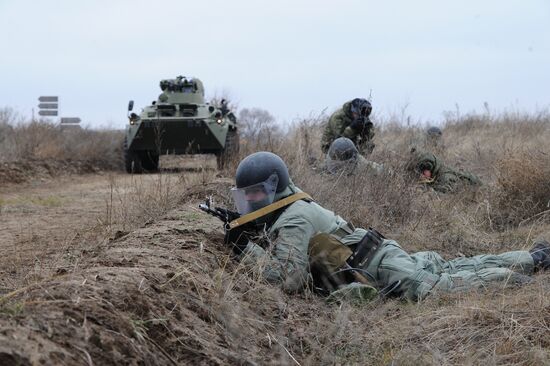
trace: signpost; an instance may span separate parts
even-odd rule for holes
[[[41,116],[56,116],[58,115],[58,111],[56,110],[39,110],[38,113]]]
[[[38,98],[39,102],[58,102],[58,96],[41,96]]]
[[[40,103],[38,105],[39,110],[38,113],[41,116],[58,116],[59,100],[59,96],[40,96],[38,99]],[[79,117],[61,117],[59,123],[62,128],[69,127],[76,127],[80,128],[80,124],[81,120]]]
[[[58,116],[58,100],[59,100],[58,96],[40,96],[38,99],[40,103],[39,103],[38,107],[39,109],[38,114],[41,116]]]
[[[41,109],[58,109],[58,104],[56,103],[41,103],[37,106]]]
[[[81,119],[77,117],[62,117],[60,123],[63,124],[79,124],[81,121]]]

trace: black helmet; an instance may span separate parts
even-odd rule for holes
[[[276,173],[278,180],[276,192],[281,192],[289,185],[289,175],[287,166],[279,156],[271,152],[261,151],[252,154],[243,159],[238,165],[236,173],[236,182],[237,188],[244,188],[268,180],[272,174]]]
[[[333,160],[343,161],[352,159],[356,159],[359,153],[356,147],[352,141],[348,138],[344,137],[341,137],[334,140],[330,146],[328,152],[328,157]]]
[[[362,98],[356,98],[351,101],[351,107],[350,109],[352,113],[356,113],[360,116],[368,117],[371,113],[372,111],[372,107],[371,103],[367,100]]]
[[[270,152],[258,152],[250,155],[241,161],[237,168],[236,177],[236,185],[238,186],[231,189],[231,193],[238,212],[242,215],[258,210],[274,202],[276,194],[285,190],[289,184],[290,181],[287,167],[283,160],[278,156]]]
[[[432,126],[428,128],[426,132],[428,136],[435,137],[441,137],[442,135],[442,131],[439,127],[435,126]]]

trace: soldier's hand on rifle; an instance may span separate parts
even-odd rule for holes
[[[351,122],[350,127],[355,130],[358,131],[362,131],[364,127],[365,121],[364,117],[358,117]]]
[[[226,228],[225,230],[224,243],[232,248],[234,254],[239,255],[243,252],[248,244],[249,240],[248,236],[245,231],[246,225],[242,225],[235,228],[231,229]]]
[[[225,217],[225,220],[226,222],[230,222],[240,217],[241,216],[238,212],[232,211],[231,210],[219,207],[214,208]]]

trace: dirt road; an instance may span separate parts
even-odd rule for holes
[[[101,237],[109,233],[118,223],[112,220],[112,214],[120,200],[116,202],[116,198],[136,185],[149,185],[157,179],[157,175],[147,175],[134,177],[120,173],[109,173],[78,176],[71,176],[50,180],[0,187],[0,292],[6,292],[49,275],[53,271],[64,271],[68,265],[77,265],[78,257],[87,246],[93,245]]]
[[[216,174],[214,157],[198,156],[163,156],[161,163],[162,169],[160,174],[129,175],[121,172],[103,172],[80,175],[74,173],[74,169],[68,169],[68,175],[58,171],[54,178],[45,174],[47,169],[33,179],[22,183],[0,184],[0,294],[7,292],[49,276],[53,273],[66,271],[72,266],[78,266],[81,255],[119,231],[129,231],[169,209],[181,183],[204,179]],[[25,171],[21,167],[7,173]]]

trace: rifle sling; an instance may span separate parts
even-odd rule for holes
[[[229,229],[233,229],[237,227],[245,224],[279,209],[297,201],[303,199],[307,199],[313,201],[312,197],[308,194],[304,192],[299,192],[283,199],[275,202],[258,210],[252,212],[242,216],[234,220],[229,223]]]

